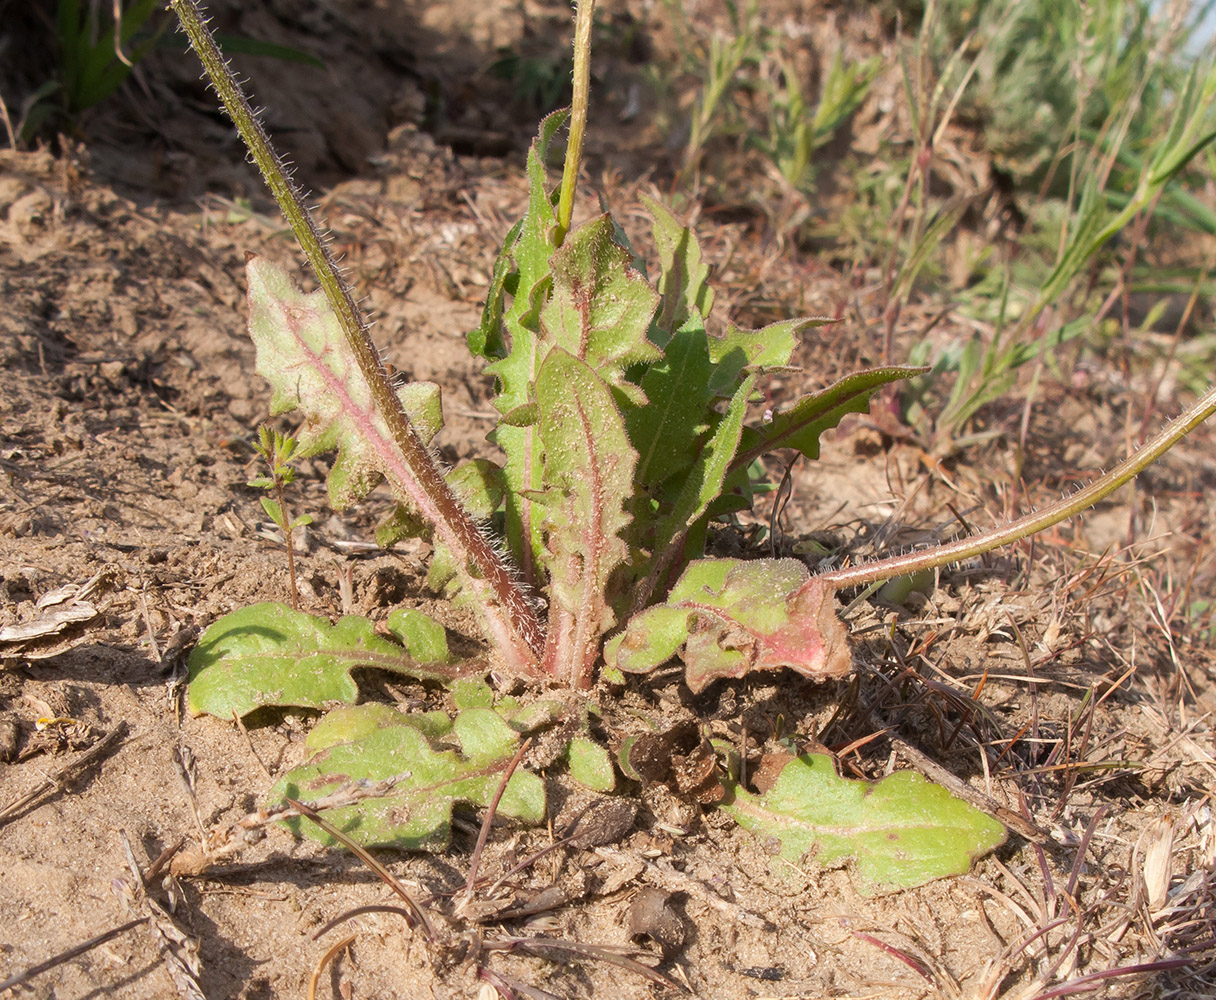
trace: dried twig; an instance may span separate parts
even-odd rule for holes
[[[332,946],[320,959],[310,979],[307,994],[308,1000],[315,1000],[317,986],[325,969],[336,957],[342,950],[348,947],[357,939],[357,935],[352,934]]]
[[[413,918],[413,922],[422,929],[425,938],[429,941],[437,941],[438,935],[435,926],[429,915],[411,896],[397,878],[365,849],[319,815],[318,811],[296,800],[289,798],[285,800],[291,807],[316,824],[326,833],[343,844],[381,878],[405,903]]]
[[[379,781],[360,780],[346,783],[324,796],[306,803],[288,799],[282,804],[248,813],[232,826],[248,830],[257,829],[284,820],[302,816],[312,818],[312,813],[353,805],[370,798],[384,797],[390,793],[398,783],[411,777],[411,771],[401,773]]]
[[[146,922],[149,918],[139,917],[113,928],[26,970],[0,983],[0,992],[22,985],[30,980],[107,942]]]
[[[45,779],[42,784],[14,800],[0,810],[0,825],[4,825],[17,817],[44,797],[64,788],[69,780],[81,774],[110,753],[116,743],[126,735],[128,728],[125,721],[120,721],[118,725],[103,737],[92,747]]]
[[[207,1000],[199,981],[201,970],[198,940],[185,933],[176,924],[171,914],[158,902],[149,896],[144,888],[150,878],[141,871],[125,831],[120,831],[132,878],[131,883],[124,879],[116,879],[113,885],[123,902],[131,909],[141,909],[148,914],[147,921],[156,934],[159,953],[165,965],[166,970],[182,1000]]]
[[[943,786],[952,794],[997,819],[1006,826],[1031,842],[1041,844],[1054,844],[1053,840],[1048,833],[1015,811],[1001,804],[983,792],[970,786],[941,765],[899,737],[891,735],[891,743],[915,768],[931,780]]]
[[[536,936],[532,937],[507,937],[482,941],[482,948],[487,951],[524,952],[552,960],[555,956],[572,957],[600,961],[620,967],[671,989],[683,991],[682,985],[664,974],[628,956],[634,949],[616,946]]]
[[[482,854],[497,808],[511,777],[533,742],[529,737],[521,745],[506,767],[486,814],[470,862],[470,869],[462,900],[457,906],[458,913],[471,902],[473,896]]]

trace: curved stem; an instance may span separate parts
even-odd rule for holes
[[[434,526],[437,536],[450,548],[466,585],[476,598],[491,637],[512,673],[535,674],[544,645],[544,631],[530,604],[505,563],[456,498],[408,418],[388,380],[354,298],[303,199],[211,35],[195,0],[169,0],[223,105],[286,218],[335,313],[377,407],[386,422],[403,463],[400,473],[389,471],[390,478]]]
[[[1150,441],[1092,484],[1042,509],[1017,520],[953,542],[925,550],[819,574],[817,578],[838,589],[860,585],[935,568],[974,557],[1040,532],[1093,506],[1126,484],[1216,411],[1216,386],[1212,386],[1183,414],[1171,422]]]
[[[579,0],[577,9],[574,44],[572,107],[567,148],[561,185],[554,245],[560,248],[571,225],[575,190],[579,171],[589,103],[589,90],[591,35],[595,2],[591,0]]]

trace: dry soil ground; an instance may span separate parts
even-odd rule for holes
[[[523,893],[557,884],[563,900],[528,929],[590,943],[629,945],[628,916],[642,886],[664,889],[685,937],[661,967],[702,997],[1036,996],[1051,983],[1166,959],[1165,965],[1093,984],[1112,995],[1211,996],[1216,702],[1211,635],[1213,479],[1211,436],[1203,430],[1114,503],[1034,544],[943,576],[937,592],[911,609],[864,605],[850,614],[859,673],[852,682],[818,688],[782,679],[718,685],[695,698],[670,673],[633,685],[606,717],[609,730],[647,718],[694,718],[757,754],[778,728],[827,743],[857,775],[910,766],[909,745],[1042,828],[1041,844],[1017,834],[967,876],[872,900],[854,892],[847,871],[775,870],[763,847],[719,814],[646,790],[635,823],[603,848],[554,852],[524,875]],[[97,613],[33,642],[6,646],[0,694],[0,979],[129,920],[130,875],[123,837],[142,866],[184,837],[190,846],[258,806],[276,774],[299,762],[311,718],[279,713],[249,728],[181,713],[182,661],[198,631],[233,608],[286,595],[286,564],[246,483],[258,470],[249,443],[269,401],[243,327],[243,254],[252,250],[296,267],[294,248],[181,54],[147,63],[143,89],[131,88],[58,149],[0,153],[0,363],[0,625],[34,621],[54,609],[91,607]],[[393,5],[344,3],[220,16],[226,29],[296,44],[325,58],[324,73],[264,58],[243,65],[310,183],[360,289],[379,316],[378,342],[400,370],[444,385],[449,459],[485,448],[489,386],[464,354],[462,332],[476,323],[494,249],[525,197],[520,165],[527,115],[504,116],[485,70],[493,44],[560,37],[567,10],[497,3],[421,6],[402,17]],[[348,931],[313,932],[349,908],[389,898],[380,881],[346,853],[297,842],[277,827],[206,869],[179,864],[176,880],[148,888],[172,912],[35,978],[16,995],[57,998],[190,996],[192,976],[206,998],[302,998],[319,957]],[[904,532],[952,523],[948,502],[980,524],[1047,497],[1120,454],[1136,431],[1151,368],[1090,363],[1039,389],[1019,490],[1007,437],[939,463],[876,417],[843,427],[814,466],[800,465],[782,523],[787,550],[822,528],[863,548],[885,524]],[[809,342],[802,359],[815,364],[790,393],[877,359],[868,282],[766,248],[752,226],[703,220],[698,226],[724,290],[719,316],[757,324],[784,310],[842,315],[843,323]],[[322,461],[305,463],[296,505],[319,515],[299,554],[305,607],[322,615],[351,610],[382,618],[398,603],[420,606],[467,628],[424,590],[425,548],[371,554],[361,549],[388,497],[339,517],[325,513]],[[353,918],[354,949],[321,979],[321,997],[470,997],[478,988],[467,963],[437,968],[395,914]],[[648,996],[647,982],[601,961],[574,965],[511,957],[498,967],[557,996]],[[615,144],[610,101],[591,146],[603,155],[607,195],[646,242],[630,179],[651,168],[644,151]],[[445,856],[384,856],[407,884],[439,892],[461,883],[476,832],[466,823]],[[485,865],[493,871],[549,841],[549,832],[496,826]],[[117,730],[95,763],[25,804],[12,805]],[[582,800],[554,771],[550,803],[558,826]],[[369,696],[390,700],[430,695],[370,679]],[[1165,858],[1167,895],[1144,869],[1153,846]],[[1016,429],[1021,398],[987,419]],[[444,95],[442,121],[424,117],[435,87]],[[36,731],[35,719],[76,719]]]

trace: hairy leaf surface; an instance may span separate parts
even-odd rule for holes
[[[708,285],[709,267],[704,262],[698,240],[690,228],[682,226],[668,209],[660,203],[644,195],[642,200],[653,220],[652,232],[660,261],[660,276],[658,284],[662,302],[654,323],[667,339],[694,314],[708,318],[714,302],[714,290]]]
[[[749,367],[782,367],[788,365],[797,344],[796,335],[806,329],[831,323],[832,319],[824,317],[805,317],[776,322],[757,330],[743,330],[733,323],[729,324],[725,334],[709,338],[709,351],[715,370],[709,389],[719,396],[731,396],[745,369]]]
[[[529,203],[510,253],[516,269],[498,288],[510,286],[514,299],[501,317],[510,339],[509,346],[500,346],[501,357],[485,370],[498,378],[498,394],[493,402],[500,413],[507,414],[534,402],[533,385],[544,355],[540,345],[539,312],[551,283],[548,262],[555,249],[553,231],[557,219],[546,187],[545,156],[554,135],[567,118],[564,110],[545,117],[528,155]],[[504,450],[506,529],[508,545],[527,581],[534,581],[541,550],[529,493],[541,488],[541,455],[534,425],[513,426],[501,423],[489,437]],[[486,331],[484,342],[494,347],[494,331]]]
[[[749,428],[735,462],[736,466],[745,465],[761,455],[777,448],[795,448],[811,459],[817,459],[819,454],[819,437],[824,431],[836,426],[846,414],[866,411],[872,393],[883,385],[922,374],[928,369],[920,367],[891,366],[858,372],[847,376],[819,392],[802,397],[791,407],[775,414],[770,422],[758,430]]]
[[[401,712],[399,721],[386,717],[382,706],[367,705],[348,710],[344,724],[353,738],[346,742],[331,742],[307,763],[287,773],[267,796],[272,804],[287,797],[313,801],[351,782],[376,781],[400,775],[399,782],[387,796],[366,799],[355,805],[326,811],[325,818],[361,846],[393,846],[405,849],[443,850],[450,842],[451,810],[457,801],[487,807],[500,782],[502,772],[518,746],[518,735],[493,709],[477,708],[461,712],[452,722],[449,737],[457,743],[460,751],[435,745],[424,730]],[[540,823],[545,816],[543,782],[535,775],[521,769],[513,774],[498,805],[498,814],[530,824]],[[329,844],[335,842],[313,824],[294,819],[287,823],[294,831]]]
[[[714,395],[708,386],[713,372],[704,324],[699,313],[693,312],[667,343],[662,360],[650,365],[641,378],[640,386],[647,400],[647,405],[627,407],[625,417],[629,436],[639,454],[636,479],[641,489],[651,489],[687,468],[695,459],[695,442],[704,429]]]
[[[1003,825],[914,772],[901,771],[875,782],[839,778],[831,756],[811,753],[789,761],[771,789],[757,796],[734,784],[723,806],[739,824],[759,837],[776,839],[781,857],[797,865],[809,852],[819,864],[829,867],[853,860],[852,874],[860,891],[869,894],[885,890],[910,888],[938,878],[966,873],[977,858],[999,846],[1006,839]]]
[[[547,658],[553,658],[575,677],[582,677],[598,653],[598,637],[616,623],[609,601],[612,576],[628,557],[628,547],[623,535],[631,523],[622,503],[631,493],[636,455],[629,443],[622,418],[609,389],[589,365],[557,347],[548,354],[538,379],[539,431],[544,444],[545,520],[550,582],[550,631]]]
[[[338,448],[338,455],[327,480],[331,505],[338,510],[362,499],[383,479],[384,457],[397,451],[387,426],[374,404],[371,391],[344,336],[338,320],[322,291],[306,294],[299,289],[284,270],[263,257],[252,257],[247,264],[250,309],[249,330],[257,350],[256,372],[272,385],[271,415],[300,409],[306,420],[298,435],[297,456],[305,457]],[[410,383],[397,391],[406,413],[423,443],[428,443],[442,425],[439,387],[431,383]]]
[[[615,242],[611,216],[604,215],[577,228],[550,260],[553,290],[539,317],[548,349],[559,348],[586,362],[608,385],[620,386],[625,366],[657,360],[662,354],[646,337],[659,298],[644,277],[631,267],[632,254]]]
[[[811,576],[803,563],[793,559],[762,560],[704,559],[691,562],[664,602],[634,616],[621,634],[608,643],[606,662],[628,672],[650,672],[683,647],[686,681],[693,692],[699,692],[716,679],[741,677],[753,670],[788,668],[816,681],[845,676],[852,668],[847,635],[835,613],[833,592]]]
[[[358,691],[350,673],[355,667],[373,667],[423,679],[448,680],[467,671],[442,662],[427,664],[375,630],[372,622],[359,616],[346,616],[332,624],[326,619],[296,611],[281,603],[255,604],[225,616],[206,629],[189,658],[188,708],[195,715],[206,713],[229,720],[268,705],[316,708],[355,701]]]

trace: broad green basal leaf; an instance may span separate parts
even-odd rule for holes
[[[636,455],[627,438],[623,419],[606,384],[588,364],[557,347],[547,357],[537,382],[540,437],[544,445],[545,523],[550,579],[550,634],[545,657],[561,671],[581,680],[589,679],[591,665],[599,651],[599,637],[616,623],[611,601],[612,578],[628,557],[628,546],[623,537],[631,521],[622,504],[631,493]]]
[[[270,602],[249,606],[222,618],[207,629],[190,655],[187,705],[193,715],[207,713],[230,720],[266,706],[317,708],[355,701],[358,692],[350,672],[357,667],[373,667],[425,679],[449,680],[465,671],[443,663],[425,664],[389,639],[377,633],[369,619],[346,615],[337,622],[293,610],[285,604]]]
[[[361,705],[353,713],[367,712],[369,726],[347,721],[350,730],[359,734],[351,741],[329,745],[306,764],[289,772],[274,787],[267,798],[273,803],[288,797],[306,801],[318,799],[348,783],[400,777],[390,794],[324,813],[327,820],[362,846],[393,846],[405,849],[443,850],[450,840],[451,810],[457,801],[487,807],[499,784],[505,767],[517,747],[518,737],[495,711],[475,708],[461,713],[453,721],[452,736],[459,740],[460,750],[436,747],[405,715],[399,725],[385,724],[382,711]],[[498,814],[530,824],[540,823],[545,816],[543,782],[535,775],[518,768],[508,783],[498,806]],[[295,819],[287,823],[295,831],[329,844],[334,842],[314,825]]]
[[[875,782],[840,778],[829,755],[810,754],[791,760],[765,795],[755,795],[735,785],[723,806],[741,825],[759,837],[775,841],[780,856],[797,865],[810,851],[816,862],[828,868],[852,860],[854,882],[863,894],[913,887],[937,878],[965,874],[977,858],[1003,843],[1006,831],[999,822],[913,772],[901,771]]]
[[[845,629],[835,614],[834,592],[810,575],[804,564],[794,559],[760,560],[704,559],[691,562],[664,602],[634,616],[623,631],[605,646],[606,663],[628,672],[650,672],[683,647],[686,681],[695,693],[716,679],[741,677],[753,670],[788,668],[817,681],[845,676],[852,667]]]

